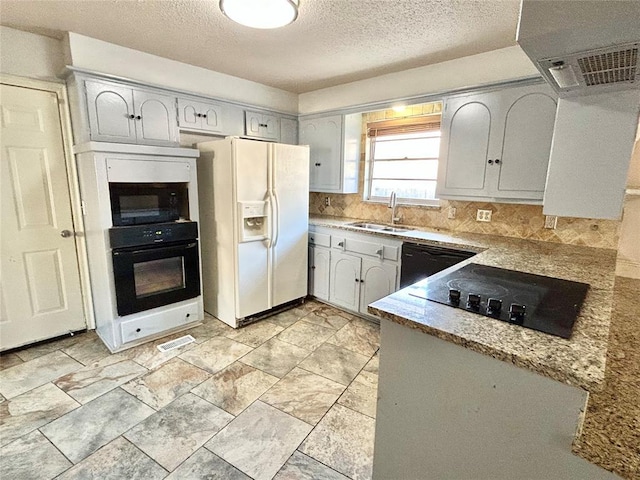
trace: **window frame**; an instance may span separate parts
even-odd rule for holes
[[[374,203],[389,203],[389,196],[376,196],[372,195],[374,165],[375,161],[375,142],[380,138],[391,135],[414,134],[424,132],[424,137],[433,138],[429,133],[436,130],[432,128],[424,128],[420,131],[420,125],[429,124],[438,124],[438,138],[442,141],[442,128],[440,124],[441,113],[409,117],[389,120],[369,122],[366,129],[367,130],[365,150],[365,176],[364,201]],[[430,199],[420,199],[397,196],[397,204],[433,207],[438,207],[442,204],[437,197]],[[434,160],[438,163],[441,158],[437,157],[424,157],[412,159],[403,158],[391,159],[380,159],[377,161],[415,161]],[[383,134],[371,134],[371,128],[375,129],[377,125],[382,125]],[[437,186],[437,171],[435,178],[424,179],[430,181],[435,180]],[[402,180],[400,179],[388,179],[392,180]]]

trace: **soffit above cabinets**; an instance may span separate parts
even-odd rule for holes
[[[68,31],[215,71],[247,79],[295,93],[300,93],[476,54],[514,45],[520,0],[487,1],[483,0],[301,0],[299,18],[293,24],[270,31],[252,29],[235,24],[222,14],[216,0],[198,1],[183,0],[145,1],[98,0],[94,1],[66,0],[26,1],[2,3],[2,25],[61,38]]]

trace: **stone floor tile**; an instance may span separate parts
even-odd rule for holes
[[[2,371],[0,378],[0,393],[8,399],[50,382],[64,375],[78,370],[84,367],[82,364],[74,360],[62,352],[55,351],[47,354],[14,366]]]
[[[154,369],[166,362],[191,349],[196,347],[197,343],[190,343],[178,348],[162,352],[156,347],[161,344],[181,337],[188,334],[187,332],[179,332],[161,338],[152,342],[145,343],[141,345],[128,349],[123,352],[132,360],[150,370]]]
[[[358,318],[354,318],[351,322],[338,331],[334,336],[327,340],[328,343],[343,347],[363,355],[371,356],[378,350],[380,343],[380,326],[368,321]]]
[[[78,344],[87,340],[91,340],[97,338],[95,331],[87,331],[72,335],[65,335],[57,339],[40,343],[36,345],[16,351],[15,354],[20,357],[24,362],[29,361],[66,347],[66,346]]]
[[[27,435],[2,448],[2,459],[0,463],[0,478],[8,480],[46,480],[51,479],[73,465],[36,429]]]
[[[349,409],[340,405],[334,405],[303,443],[299,450],[322,463],[355,480],[370,479],[372,472],[375,426],[375,420],[367,416]]]
[[[286,328],[292,325],[301,319],[307,313],[294,308],[279,313],[272,316],[268,317],[268,321],[273,324]]]
[[[295,368],[263,395],[260,400],[312,425],[316,425],[342,393],[346,387],[328,379],[299,368]]]
[[[124,436],[168,471],[172,471],[191,455],[222,428],[235,417],[191,393],[187,393],[131,429]]]
[[[6,354],[0,354],[0,371],[4,370],[13,366],[23,363],[23,361],[17,354],[13,353],[8,353]]]
[[[256,401],[206,444],[205,447],[256,480],[270,480],[285,463],[298,446],[311,431],[311,426],[260,401]]]
[[[302,318],[304,321],[336,330],[338,330],[345,326],[350,321],[351,316],[332,307],[327,306],[323,306],[314,310]]]
[[[118,437],[61,475],[55,480],[84,480],[88,479],[113,480],[159,480],[166,477],[168,472],[123,437]]]
[[[224,334],[226,337],[250,346],[256,348],[285,329],[281,326],[277,325],[266,320],[262,320],[257,322]]]
[[[364,370],[373,373],[378,374],[379,372],[379,352],[376,352],[376,353],[366,365],[365,364]]]
[[[179,358],[174,358],[155,370],[142,377],[133,380],[122,386],[123,389],[153,408],[159,410],[204,381],[210,376],[207,372]]]
[[[235,363],[215,374],[208,380],[193,389],[193,393],[218,406],[231,414],[236,415],[240,413],[268,389],[278,382],[279,378],[266,373],[253,367],[240,362]]]
[[[221,321],[205,312],[205,317],[203,323],[184,332],[181,333],[185,334],[192,335],[198,344],[202,343],[213,337],[223,335],[234,330],[233,328]]]
[[[122,354],[108,356],[100,361],[69,374],[63,376],[54,381],[56,385],[80,403],[84,404],[147,372],[147,369],[132,361]]]
[[[5,445],[34,430],[58,418],[80,406],[77,402],[51,383],[47,384],[20,395],[0,404],[0,445]]]
[[[335,330],[310,323],[301,320],[286,329],[276,337],[280,340],[287,342],[308,350],[312,350],[316,348],[335,333]]]
[[[347,386],[352,381],[368,361],[369,357],[354,352],[332,344],[326,343],[318,348],[298,366],[302,368]]]
[[[119,388],[105,394],[41,428],[42,433],[70,460],[77,463],[154,413],[154,410]]]
[[[339,399],[338,403],[373,418],[376,418],[377,395],[378,374],[363,370],[353,381]]]
[[[65,353],[74,359],[85,365],[90,365],[99,361],[112,354],[99,337],[90,339],[73,344],[61,349]]]
[[[309,355],[310,351],[289,343],[281,341],[276,338],[273,338],[242,358],[241,362],[250,365],[265,372],[280,378],[284,376],[305,358]]]
[[[300,452],[296,451],[274,478],[274,480],[348,480],[348,478],[315,460]]]
[[[253,348],[225,337],[215,337],[180,355],[180,358],[210,373],[216,373],[250,352]]]
[[[250,480],[252,479],[205,448],[200,448],[189,458],[168,476],[165,480],[198,480],[202,479],[211,480]]]

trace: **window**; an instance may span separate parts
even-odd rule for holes
[[[441,132],[440,127],[440,114],[367,123],[367,133],[369,141],[368,188],[367,200],[378,201],[387,201],[392,191],[396,192],[397,198],[405,203],[424,204],[436,204],[435,195]]]

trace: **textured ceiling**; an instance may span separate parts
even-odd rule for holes
[[[235,24],[221,14],[217,0],[50,0],[44,1],[2,0],[0,4],[0,24],[60,38],[67,30],[112,43],[299,93],[497,49],[515,44],[519,0],[302,0],[298,20],[289,26],[275,30],[255,30]]]

